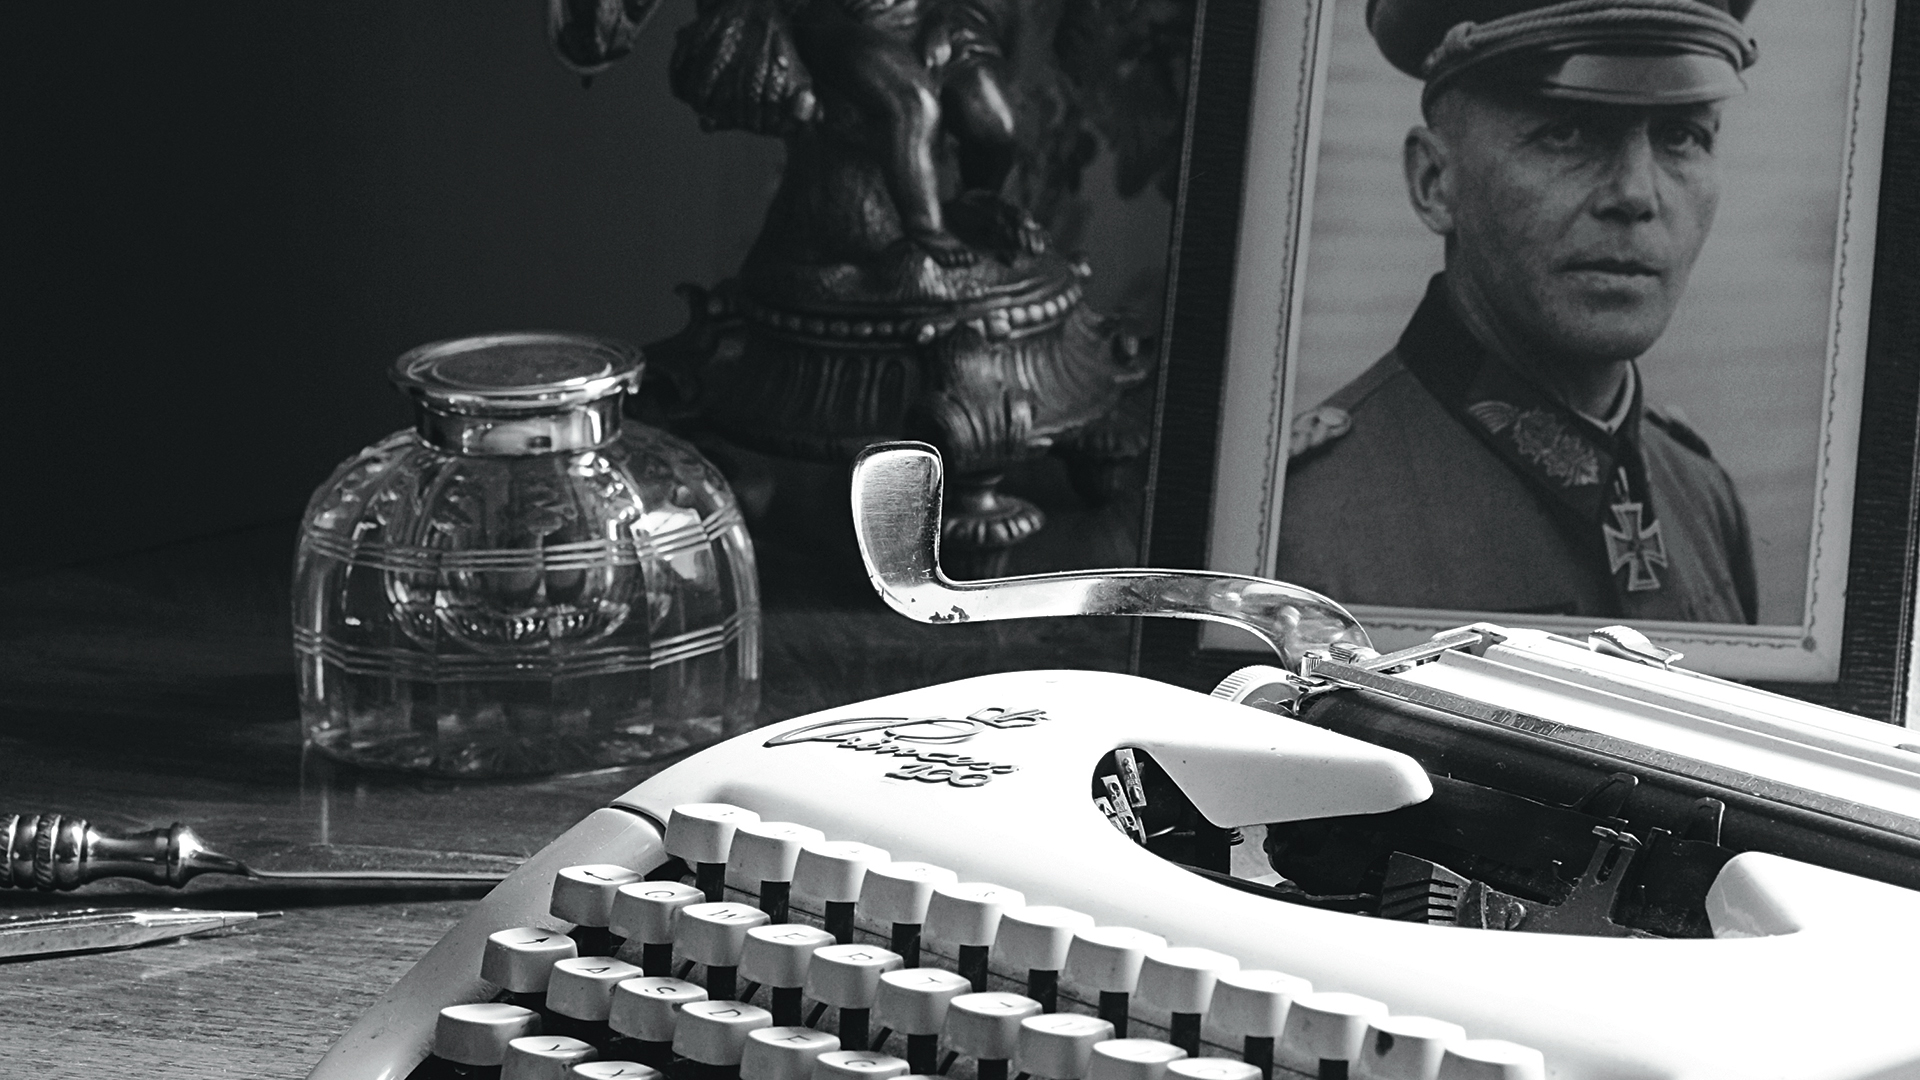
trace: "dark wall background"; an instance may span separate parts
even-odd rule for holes
[[[763,192],[778,174],[778,144],[739,136],[707,137],[665,91],[664,58],[682,11],[664,10],[637,54],[585,92],[547,53],[539,4],[419,2],[400,4],[111,3],[43,10],[12,6],[0,20],[6,52],[5,210],[7,411],[16,424],[0,560],[13,571],[299,513],[307,494],[340,459],[406,419],[382,372],[393,355],[427,340],[500,328],[559,327],[647,340],[671,332],[681,317],[674,282],[722,276],[750,242]]]
[[[4,281],[0,279],[0,345],[9,429],[0,574],[11,574],[295,515],[335,463],[407,419],[383,372],[391,357],[424,341],[497,329],[557,328],[654,341],[683,321],[674,283],[726,277],[750,244],[782,160],[778,143],[736,133],[707,135],[667,90],[665,61],[692,0],[666,0],[632,55],[586,90],[549,54],[537,0],[409,0],[403,3],[217,3],[10,5],[0,15]],[[1154,314],[1168,218],[1153,195],[1121,205],[1104,163],[1095,163],[1079,232],[1098,269],[1096,303]]]

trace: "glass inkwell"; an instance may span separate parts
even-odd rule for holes
[[[686,442],[621,416],[623,400],[638,385],[643,359],[631,345],[581,336],[525,332],[424,345],[398,358],[389,374],[414,404],[415,424],[368,447],[340,466],[309,502],[299,538],[293,604],[303,726],[310,745],[332,757],[363,766],[464,777],[528,776],[637,763],[711,743],[751,727],[759,703],[760,615],[753,551],[734,498],[718,471]]]

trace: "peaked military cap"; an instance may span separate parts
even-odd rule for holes
[[[1466,78],[1559,98],[1634,105],[1686,104],[1724,99],[1746,90],[1740,73],[1755,62],[1758,48],[1743,22],[1754,0],[1368,0],[1367,24],[1384,56],[1398,69],[1426,82],[1422,101],[1429,104],[1440,91]]]

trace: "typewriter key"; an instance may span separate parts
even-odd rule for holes
[[[975,993],[987,990],[990,948],[995,939],[1003,911],[1026,906],[1025,896],[1017,891],[986,883],[960,883],[936,886],[929,902],[924,928],[926,937],[956,947],[958,954],[957,969],[970,983]]]
[[[1168,946],[1164,938],[1127,927],[1093,927],[1076,931],[1069,945],[1063,974],[1069,982],[1099,993],[1098,1015],[1114,1024],[1117,1038],[1126,1038],[1130,996],[1136,985],[1146,953]]]
[[[707,990],[689,982],[667,977],[631,978],[617,985],[609,1007],[608,1026],[613,1032],[637,1043],[633,1055],[643,1063],[663,1067],[671,1062],[673,1040],[679,1012],[686,1005],[707,1000]]]
[[[1252,1064],[1227,1058],[1210,1057],[1182,1058],[1167,1065],[1167,1077],[1182,1080],[1260,1080],[1260,1070]]]
[[[585,1062],[576,1065],[567,1073],[568,1080],[665,1080],[665,1074],[659,1070],[638,1062],[605,1060]]]
[[[1228,1039],[1241,1041],[1244,1061],[1258,1067],[1264,1080],[1271,1080],[1275,1040],[1283,1033],[1286,1014],[1293,999],[1312,990],[1309,980],[1275,971],[1251,970],[1221,973],[1216,983],[1204,1023]]]
[[[1007,1080],[1008,1064],[1017,1051],[1021,1021],[1041,1014],[1041,1004],[1024,996],[1001,992],[977,992],[957,996],[949,1004],[945,1026],[948,1042],[956,1052],[975,1059],[979,1080]]]
[[[902,956],[904,965],[910,968],[919,966],[920,937],[933,891],[937,886],[957,883],[957,875],[951,871],[922,862],[904,861],[871,866],[864,877],[855,913],[890,927],[890,947]]]
[[[993,953],[1009,966],[1027,973],[1028,996],[1042,1003],[1044,1011],[1053,1012],[1057,1005],[1059,971],[1063,967],[1074,931],[1092,928],[1094,921],[1091,916],[1061,907],[1040,905],[1007,910],[1002,914]]]
[[[1187,1051],[1189,1056],[1198,1056],[1201,1017],[1207,1011],[1219,976],[1239,969],[1238,959],[1211,950],[1189,947],[1174,947],[1151,951],[1144,959],[1136,991],[1141,1000],[1151,1006],[1168,1010],[1171,1014],[1169,1041]]]
[[[509,1043],[518,1037],[540,1034],[540,1017],[530,1009],[502,1003],[481,1003],[450,1006],[442,1009],[437,1019],[432,1055],[443,1062],[489,1070],[495,1073],[504,1060]],[[487,1074],[469,1071],[466,1075],[481,1076]]]
[[[1044,1080],[1079,1080],[1086,1076],[1094,1045],[1113,1038],[1113,1026],[1105,1020],[1079,1014],[1053,1013],[1027,1018],[1021,1022],[1015,1054],[1016,1064],[1021,1071]]]
[[[840,1039],[830,1034],[801,1026],[773,1026],[750,1031],[740,1061],[741,1080],[810,1080],[817,1058],[823,1053],[840,1049]]]
[[[608,864],[594,864],[565,867],[555,876],[549,909],[551,914],[576,925],[571,936],[578,942],[580,955],[612,955],[619,945],[608,930],[610,914],[619,887],[641,880],[640,875],[624,867]]]
[[[811,1080],[877,1080],[908,1075],[911,1069],[905,1060],[884,1054],[865,1051],[836,1050],[820,1054],[816,1060]]]
[[[1288,1010],[1283,1035],[1283,1044],[1289,1065],[1317,1071],[1321,1080],[1347,1080],[1351,1064],[1359,1057],[1368,1023],[1386,1017],[1387,1009],[1383,1003],[1354,994],[1330,992],[1310,992],[1296,997]]]
[[[736,828],[740,825],[760,821],[759,814],[725,803],[697,803],[675,806],[670,813],[664,837],[664,846],[668,854],[680,858],[695,871],[696,883],[711,903],[724,900],[726,862]]]
[[[706,1001],[688,1004],[681,1009],[673,1039],[673,1049],[676,1054],[700,1065],[710,1080],[719,1080],[737,1075],[743,1052],[751,1031],[771,1027],[771,1014],[765,1010],[736,1001]]]
[[[545,998],[553,965],[560,960],[575,958],[578,948],[572,938],[557,931],[531,927],[521,927],[495,932],[489,936],[483,951],[480,978],[513,994],[513,1003],[537,1010],[545,1009]]]
[[[938,1041],[952,1000],[971,988],[967,980],[952,972],[933,968],[911,968],[883,973],[874,1008],[875,1018],[882,1028],[903,1034],[907,1040],[906,1058],[914,1074],[931,1074],[938,1070]]]
[[[1449,1047],[1442,1056],[1437,1080],[1545,1080],[1544,1058],[1538,1050],[1502,1040],[1464,1040]]]
[[[787,923],[790,891],[800,848],[805,844],[823,842],[826,836],[819,830],[792,823],[763,821],[740,825],[735,831],[727,862],[727,881],[733,887],[758,894],[760,907],[774,924]]]
[[[746,904],[722,902],[693,904],[681,910],[675,928],[675,945],[681,955],[704,966],[709,997],[715,1000],[728,1000],[735,997],[736,973],[749,930],[766,925],[769,917],[765,912]]]
[[[575,1064],[596,1059],[599,1055],[593,1046],[580,1040],[561,1036],[539,1035],[516,1038],[509,1042],[502,1065],[501,1080],[566,1080]]]
[[[609,918],[610,931],[630,941],[639,941],[642,947],[641,965],[648,975],[665,977],[671,975],[676,924],[681,910],[705,899],[705,894],[693,886],[678,882],[660,881],[623,885],[616,892]]]
[[[739,977],[769,988],[770,1008],[776,1026],[799,1026],[802,1021],[802,994],[812,956],[816,949],[833,943],[832,936],[817,928],[790,923],[755,927],[748,931],[739,962]]]
[[[1372,1021],[1363,1035],[1359,1057],[1354,1064],[1353,1073],[1356,1080],[1435,1080],[1446,1048],[1465,1039],[1465,1031],[1461,1026],[1419,1016],[1387,1016]]]
[[[850,944],[853,939],[855,905],[859,898],[865,875],[869,867],[890,861],[890,854],[883,849],[860,843],[844,841],[828,841],[803,846],[796,862],[792,888],[795,893],[819,900],[824,906],[825,928],[841,944]]]
[[[843,1046],[863,1048],[868,1042],[869,1013],[876,999],[881,975],[902,968],[901,958],[892,951],[869,946],[833,944],[816,949],[810,961],[806,991],[809,996],[826,1005],[839,1008],[839,1031]]]
[[[582,957],[557,962],[554,966],[547,994],[547,1006],[551,1014],[550,1033],[571,1035],[591,1042],[602,1043],[612,1036],[607,1026],[612,999],[619,983],[639,977],[643,974],[640,968],[609,957]]]
[[[1093,1044],[1088,1064],[1086,1080],[1164,1080],[1170,1062],[1190,1056],[1185,1051],[1169,1043],[1156,1040],[1117,1038]]]

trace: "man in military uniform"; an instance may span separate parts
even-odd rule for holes
[[[1367,24],[1389,62],[1424,81],[1423,118],[1404,143],[1405,180],[1416,215],[1445,242],[1445,262],[1391,353],[1295,423],[1278,559],[1279,576],[1351,604],[1727,623],[1755,622],[1756,592],[1745,513],[1729,479],[1696,433],[1644,402],[1635,361],[1664,331],[1711,224],[1719,190],[1714,147],[1722,102],[1745,89],[1740,74],[1756,58],[1742,21],[1752,0],[1370,0]]]

